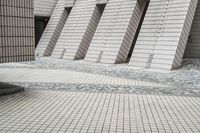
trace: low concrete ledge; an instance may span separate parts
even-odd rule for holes
[[[0,82],[0,96],[5,95],[11,94],[24,91],[24,88],[20,86],[13,85],[5,83]]]

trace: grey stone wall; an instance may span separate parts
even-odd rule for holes
[[[33,0],[0,0],[0,63],[9,62],[24,61],[33,60],[34,58],[34,51],[35,47],[34,40],[34,23],[33,4]]]

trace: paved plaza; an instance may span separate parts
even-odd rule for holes
[[[185,59],[181,69],[176,70],[164,73],[154,72],[137,69],[124,64],[116,65],[110,65],[85,62],[81,60],[77,61],[70,61],[48,58],[36,58],[36,61],[19,63],[14,63],[0,64],[0,82],[5,82],[24,87],[26,91],[0,97],[0,133],[30,133],[54,132],[67,133],[105,133],[109,132],[128,133],[158,133],[194,133],[200,133],[200,77],[199,60]]]

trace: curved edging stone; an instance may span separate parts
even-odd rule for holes
[[[0,96],[5,95],[11,94],[24,91],[24,87],[13,85],[5,83],[0,82]]]

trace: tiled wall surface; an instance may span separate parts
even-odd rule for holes
[[[0,63],[9,62],[22,61],[33,60],[34,58],[34,51],[35,47],[34,40],[34,27],[33,0],[0,0]]]
[[[151,0],[147,13],[145,18],[138,38],[132,56],[132,58],[129,64],[137,67],[155,70],[170,70],[176,68],[180,66],[182,61],[184,52],[189,34],[198,0],[181,0],[183,1],[177,0]]]
[[[118,63],[125,62],[129,53],[132,42],[134,39],[136,30],[138,29],[138,24],[142,15],[146,2],[142,0],[81,0],[76,0],[75,5],[73,0],[65,0],[65,7],[74,6],[68,18],[65,14],[66,10],[61,9],[62,3],[57,9],[55,5],[58,0],[34,0],[35,4],[35,15],[42,16],[50,16],[52,13],[52,17],[41,41],[46,45],[39,45],[40,52],[42,51],[41,56],[46,55],[50,56],[55,45],[52,57],[68,59],[72,60],[75,59],[82,59],[85,57],[85,61],[107,63]],[[200,10],[200,4],[199,0],[151,0],[141,28],[138,39],[137,39],[129,65],[141,68],[155,70],[171,70],[180,66],[184,55],[186,57],[200,57],[200,25],[200,20],[199,16]],[[103,12],[97,5],[101,5],[107,4]],[[66,19],[62,19],[64,15]],[[61,28],[64,25],[63,31]],[[64,21],[66,21],[65,26]],[[60,27],[60,22],[62,23]]]
[[[48,17],[52,15],[50,14],[52,14],[58,0],[33,0],[34,2],[34,15],[37,16],[48,16]]]
[[[57,58],[62,58],[71,60],[76,59],[82,59],[84,58],[95,31],[99,20],[101,16],[100,10],[96,5],[96,0],[76,0],[75,4],[71,11],[66,23],[59,38],[52,54],[52,57]]]
[[[65,8],[65,0],[58,0],[58,1],[54,10],[48,23],[47,27],[46,27],[44,32],[40,40],[36,49],[36,55],[41,56],[50,56],[54,48],[62,30],[67,19],[69,14]]]
[[[184,57],[189,58],[200,58],[200,2],[199,0],[198,5],[195,15],[191,30],[188,42],[186,48],[185,52]]]
[[[74,6],[76,0],[65,0],[65,7],[67,8],[71,7],[70,8]]]
[[[96,31],[93,38],[86,56],[85,60],[91,62],[113,63],[116,63],[125,62],[131,46],[133,40],[135,36],[136,31],[145,6],[146,1],[140,1],[139,3],[135,0],[109,0],[106,6],[103,14]]]
[[[96,0],[96,4],[107,4],[108,0]]]

